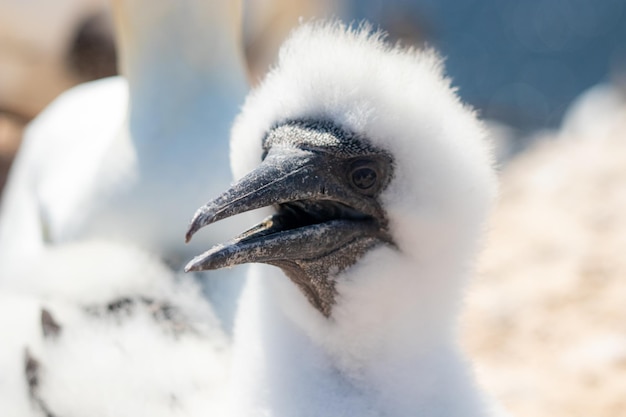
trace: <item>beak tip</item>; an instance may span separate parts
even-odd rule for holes
[[[196,232],[205,225],[207,224],[205,215],[201,208],[194,216],[191,221],[188,227],[187,231],[185,235],[185,243],[189,243]]]
[[[186,231],[185,238],[185,243],[187,244],[191,241],[192,237],[195,232],[191,228],[191,226],[187,232]]]
[[[215,213],[206,206],[199,208],[193,217],[188,227],[188,229],[185,235],[185,242],[189,243],[192,238],[197,231],[202,228],[220,219],[216,219]]]

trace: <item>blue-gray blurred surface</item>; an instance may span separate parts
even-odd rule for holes
[[[479,109],[485,117],[501,120],[523,131],[558,126],[565,110],[572,100],[589,87],[626,71],[626,0],[349,0],[344,17],[369,20],[391,32],[392,37],[417,38],[437,47],[446,58],[447,73],[452,77],[462,97]]]

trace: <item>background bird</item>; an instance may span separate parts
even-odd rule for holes
[[[9,335],[1,356],[0,400],[10,415],[134,415],[145,412],[156,415],[220,414],[229,360],[227,328],[236,299],[234,291],[225,295],[219,288],[236,289],[237,279],[214,281],[200,290],[193,279],[179,277],[177,270],[187,251],[182,237],[189,210],[203,200],[195,191],[229,184],[230,173],[227,164],[227,130],[246,89],[239,42],[239,3],[220,1],[119,1],[114,2],[115,21],[121,46],[121,62],[125,78],[106,79],[74,88],[59,98],[32,124],[13,169],[4,199],[0,221],[0,287],[4,304],[0,333]],[[193,171],[204,177],[201,184],[192,184]]]
[[[460,103],[443,74],[440,61],[433,51],[414,51],[391,46],[366,26],[354,30],[334,22],[303,25],[282,47],[278,65],[249,97],[234,127],[232,139],[232,164],[238,183],[196,212],[187,237],[208,224],[255,208],[272,206],[274,214],[232,240],[214,247],[188,264],[187,270],[215,269],[252,261],[279,266],[283,272],[254,266],[241,302],[236,326],[232,396],[235,415],[410,415],[483,416],[491,413],[457,345],[456,320],[466,282],[496,188],[489,143],[473,112]]]
[[[187,223],[189,210],[202,204],[197,190],[217,192],[230,182],[227,143],[229,127],[247,89],[240,42],[240,3],[196,0],[147,2],[139,0],[116,0],[113,4],[114,16],[120,48],[121,67],[125,77],[103,80],[77,87],[61,96],[29,128],[25,142],[11,172],[0,215],[0,280],[10,280],[26,259],[36,255],[46,246],[88,238],[110,239],[135,245],[157,254],[175,268],[195,249],[183,244],[180,233]],[[236,281],[232,280],[221,283],[230,288]],[[208,241],[218,242],[218,233]]]

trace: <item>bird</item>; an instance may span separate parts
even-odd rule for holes
[[[228,163],[228,138],[230,126],[245,96],[247,84],[240,41],[241,2],[190,0],[114,0],[112,4],[122,77],[107,78],[78,86],[61,95],[27,129],[24,143],[11,170],[0,211],[0,281],[11,282],[27,261],[49,246],[85,239],[102,239],[135,245],[158,255],[173,268],[182,268],[183,260],[195,253],[180,239],[180,230],[187,224],[188,212],[202,203],[197,191],[216,192],[229,184],[231,179]],[[212,293],[237,291],[234,279],[210,285]],[[225,297],[215,295],[217,305]],[[217,232],[209,241],[219,241]]]
[[[133,216],[141,209],[153,203],[152,213],[180,213],[192,187],[185,175],[206,163],[215,164],[202,187],[230,183],[230,173],[221,160],[228,157],[227,140],[229,127],[244,97],[247,87],[239,42],[239,2],[189,0],[184,3],[162,0],[157,3],[134,0],[114,0],[113,7],[119,42],[124,79],[112,78],[82,85],[66,93],[42,114],[29,129],[24,149],[20,154],[12,173],[3,208],[3,226],[18,230],[8,218],[26,222],[28,216],[13,213],[27,203],[13,195],[30,186],[32,204],[37,206],[37,219],[29,218],[30,222],[40,221],[49,241],[60,242],[91,234],[129,239],[162,254],[175,246],[187,251],[177,240],[163,237],[168,226],[158,231],[152,215]],[[6,239],[15,241],[18,234],[2,233]],[[79,152],[57,147],[81,148]],[[179,197],[178,204],[169,201]]]
[[[223,1],[116,0],[113,4],[124,76],[83,84],[63,94],[30,125],[24,144],[13,167],[0,216],[0,332],[7,343],[0,355],[0,401],[8,415],[117,415],[145,413],[170,416],[196,414],[222,415],[219,410],[229,362],[228,315],[236,300],[236,276],[198,288],[196,280],[180,276],[180,264],[186,251],[180,230],[187,223],[187,205],[193,209],[203,198],[189,192],[197,187],[207,190],[229,184],[227,140],[229,125],[247,88],[240,58],[239,37],[239,3]],[[205,178],[193,186],[191,173]]]
[[[228,340],[196,280],[176,273],[153,254],[131,245],[103,240],[89,240],[54,246],[33,260],[16,279],[17,285],[0,293],[0,330],[4,346],[0,354],[0,402],[7,417],[86,415],[115,416],[148,413],[155,416],[222,415],[223,391],[228,372],[229,358]]]
[[[197,210],[187,232],[187,241],[206,226],[260,207],[272,213],[257,225],[193,258],[186,266],[187,271],[211,270],[252,263],[238,308],[233,341],[230,410],[232,416],[493,416],[500,412],[494,401],[478,387],[471,367],[457,340],[457,323],[466,285],[473,272],[474,259],[480,248],[485,223],[498,190],[490,141],[474,110],[460,101],[437,52],[431,49],[413,49],[389,43],[383,33],[366,24],[349,25],[334,20],[303,23],[282,45],[278,61],[259,86],[252,90],[234,124],[231,137],[231,164],[236,180],[232,186]]]

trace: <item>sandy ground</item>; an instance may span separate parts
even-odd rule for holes
[[[477,363],[477,373],[484,386],[500,400],[514,417],[626,417],[626,106],[618,121],[599,135],[563,136],[538,143],[508,165],[502,174],[501,200],[494,214],[486,250],[481,259],[479,276],[470,289],[464,328],[465,345]]]

